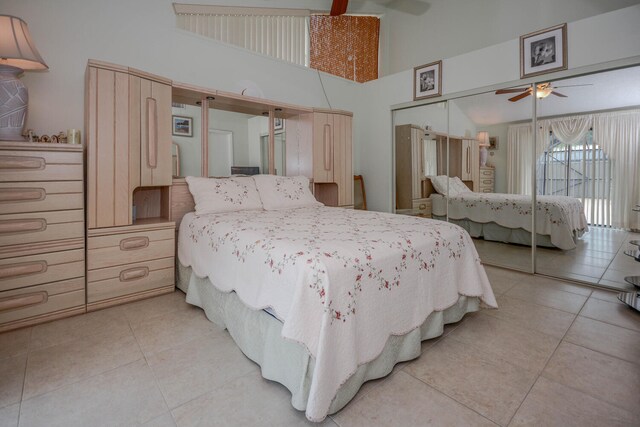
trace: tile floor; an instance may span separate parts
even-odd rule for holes
[[[398,365],[390,376],[367,383],[343,410],[326,419],[324,425],[335,426],[502,425],[571,426],[640,425],[640,314],[617,302],[615,294],[495,268],[486,267],[501,309],[467,315],[460,323],[448,326],[443,337],[423,342],[423,353],[418,359]],[[307,425],[304,415],[292,408],[288,391],[279,384],[262,379],[258,367],[241,354],[227,333],[209,322],[200,309],[187,305],[181,292],[16,331],[0,334],[0,426],[82,426]]]
[[[538,247],[537,252],[537,273],[557,277],[597,284],[618,289],[632,289],[633,287],[624,281],[624,276],[635,275],[640,275],[640,263],[624,254],[624,250],[638,248],[629,244],[629,240],[640,240],[640,234],[621,230],[591,227],[589,232],[583,235],[577,242],[577,248],[566,251],[555,249]],[[531,247],[473,239],[483,262],[494,265],[510,267],[529,271],[531,264]]]

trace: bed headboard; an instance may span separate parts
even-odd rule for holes
[[[189,212],[193,212],[195,209],[195,202],[189,190],[185,178],[174,178],[170,191],[170,220],[175,221],[177,230],[184,215]]]
[[[422,194],[423,198],[428,198],[432,194],[437,192],[433,186],[432,182],[431,182],[430,178],[425,177],[422,181]]]

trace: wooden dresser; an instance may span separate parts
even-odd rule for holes
[[[480,167],[479,177],[479,187],[477,192],[492,193],[494,192],[495,182],[495,169],[491,167]]]
[[[83,147],[78,145],[0,141],[0,332],[85,312],[84,188],[83,175]]]

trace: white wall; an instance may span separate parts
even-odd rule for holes
[[[366,122],[359,121],[357,132],[359,139],[354,155],[358,160],[356,171],[365,177],[368,207],[373,210],[392,211],[392,145],[391,106],[412,101],[412,70],[406,70],[362,85],[359,89],[360,106],[355,110],[355,114],[366,118]],[[640,5],[607,13],[568,24],[568,62],[570,70],[577,68],[640,55]],[[519,80],[519,39],[509,41],[451,58],[443,59],[443,95]]]

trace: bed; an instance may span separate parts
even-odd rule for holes
[[[296,189],[285,189],[287,178],[256,176],[256,183],[265,208],[203,213],[186,213],[180,223],[178,245],[178,286],[187,293],[187,302],[202,307],[210,320],[226,328],[244,353],[261,366],[262,376],[282,383],[292,392],[292,406],[305,412],[310,421],[320,421],[345,406],[364,382],[387,375],[396,363],[420,356],[420,341],[441,335],[444,324],[459,321],[466,313],[479,310],[480,306],[497,307],[489,282],[468,233],[458,226],[440,221],[391,214],[324,207],[305,195],[307,202],[291,206],[291,198],[305,191],[304,178],[298,181]],[[285,182],[278,191],[285,197],[274,205],[267,202],[273,195],[258,184],[260,180]],[[188,195],[171,197],[182,201],[179,211],[188,211]],[[196,208],[201,204],[195,192]]]
[[[509,194],[472,192],[457,178],[450,178],[449,189],[450,196],[446,198],[446,177],[432,177],[431,181],[437,193],[431,194],[433,218],[446,219],[448,214],[449,221],[461,226],[467,230],[471,236],[488,240],[527,245],[531,245],[532,217],[531,196]],[[578,238],[589,230],[582,203],[579,199],[565,196],[537,196],[536,221],[536,244],[540,246],[553,247],[565,250],[575,249]]]

